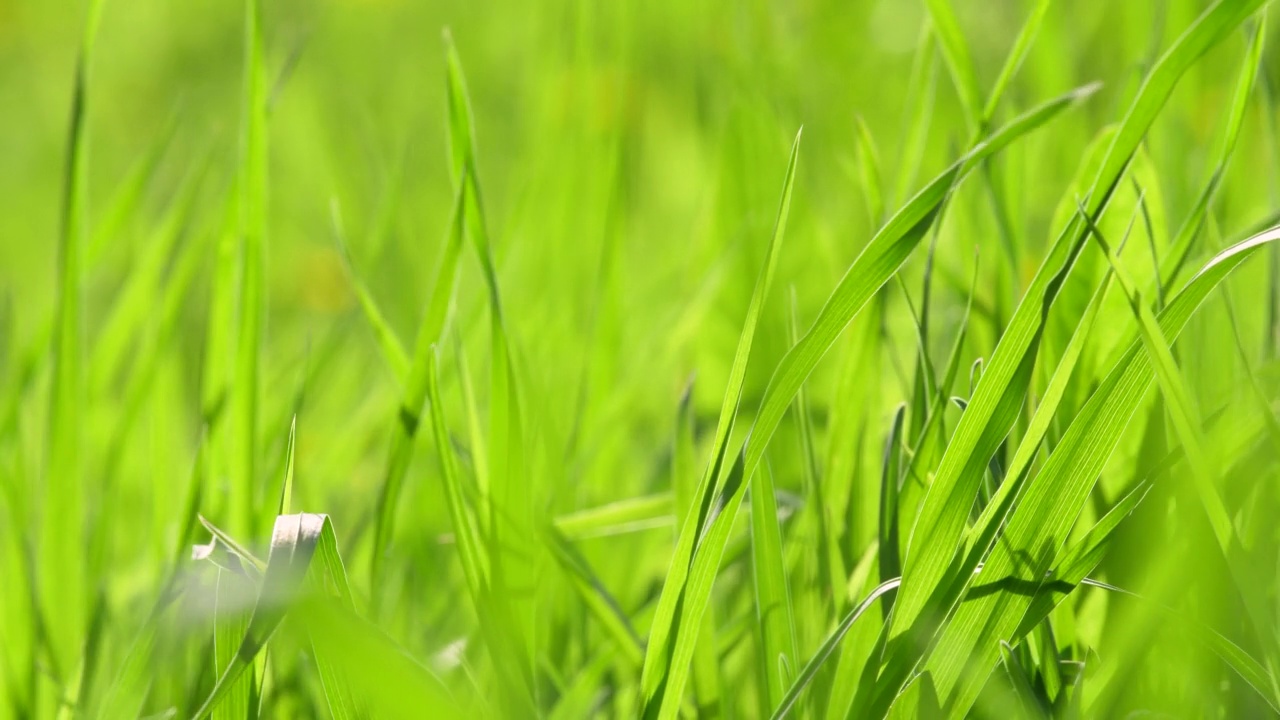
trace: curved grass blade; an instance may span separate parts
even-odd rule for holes
[[[229,631],[220,633],[219,644],[224,638],[235,641],[229,654],[219,649],[218,655],[230,654],[230,659],[218,668],[218,679],[209,695],[192,717],[196,720],[207,716],[242,687],[237,681],[254,662],[300,592],[328,519],[326,515],[303,513],[279,516],[276,520],[262,585],[252,605],[252,611],[242,635],[237,638],[229,637]],[[219,586],[221,602],[222,580],[230,571],[220,570]],[[227,598],[232,604],[241,602],[246,598],[235,596]]]
[[[811,682],[821,668],[832,655],[854,624],[877,600],[900,586],[902,578],[892,578],[879,585],[844,617],[836,628],[820,647],[813,657],[805,664],[787,693],[771,715],[774,720],[780,720],[788,715],[800,696]]]

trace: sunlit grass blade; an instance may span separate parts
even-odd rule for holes
[[[801,670],[782,701],[773,712],[772,717],[776,720],[787,717],[801,695],[834,652],[857,620],[880,598],[899,587],[901,582],[901,578],[893,578],[879,585],[844,617],[833,632]]]
[[[496,614],[506,621],[501,641],[506,647],[495,659],[508,663],[508,673],[516,673],[505,686],[512,712],[528,712],[532,697],[532,649],[527,640],[534,631],[535,609],[524,595],[511,592],[512,587],[527,587],[535,582],[534,565],[510,551],[514,547],[536,548],[537,476],[526,472],[523,422],[512,344],[499,288],[498,273],[479,179],[473,113],[461,60],[448,30],[444,34],[446,56],[449,142],[452,180],[463,196],[464,225],[480,264],[488,296],[491,356],[490,375],[487,495],[481,497],[481,512],[487,514],[486,535],[489,553],[491,594]]]
[[[772,473],[767,463],[762,465],[751,493],[751,521],[752,563],[756,609],[760,630],[763,671],[765,680],[767,707],[774,707],[780,702],[798,663],[793,615],[788,580],[783,558],[782,539]]]
[[[1113,250],[1093,221],[1082,209],[1081,216],[1087,224],[1091,234],[1100,244],[1138,322],[1141,341],[1148,354],[1164,396],[1170,417],[1184,447],[1200,499],[1220,546],[1228,549],[1234,535],[1231,521],[1224,504],[1213,485],[1213,480],[1204,440],[1199,431],[1198,411],[1193,407],[1191,397],[1167,341],[1161,331],[1157,320]]]
[[[98,335],[99,340],[93,350],[90,362],[90,391],[97,395],[110,388],[131,350],[136,349],[140,329],[152,307],[166,265],[174,254],[183,235],[190,231],[199,189],[208,164],[207,156],[196,160],[193,170],[184,175],[179,188],[161,220],[150,234],[141,258],[132,271],[125,286],[118,295]]]
[[[880,164],[879,155],[874,138],[862,117],[858,116],[855,120],[857,147],[857,159],[860,185],[872,229],[878,228],[884,220],[885,208],[885,201]]]
[[[329,672],[344,679],[357,701],[354,707],[361,713],[355,716],[413,720],[426,715],[442,718],[462,718],[470,716],[463,712],[440,679],[411,656],[406,650],[379,628],[338,603],[328,599],[308,599],[293,610],[307,629],[318,657],[328,658]]]
[[[812,405],[803,387],[795,399],[794,414],[798,432],[802,487],[806,501],[791,540],[792,551],[802,553],[801,577],[793,614],[797,628],[797,643],[800,648],[810,647],[825,630],[846,579],[836,527],[840,519],[828,502],[828,489],[819,474]],[[791,291],[787,328],[788,342],[793,345],[798,341],[800,329],[795,287]],[[799,657],[792,657],[792,673]],[[809,548],[816,545],[816,553]]]
[[[936,81],[936,69],[934,35],[932,27],[926,22],[922,26],[913,59],[907,85],[909,92],[903,124],[907,131],[900,154],[892,203],[899,204],[907,201],[915,184],[925,151],[933,109]]]
[[[1264,11],[1258,18],[1247,52],[1234,88],[1222,138],[1215,154],[1216,161],[1209,178],[1170,246],[1160,266],[1160,283],[1167,288],[1173,285],[1189,257],[1194,241],[1205,223],[1210,203],[1216,195],[1233,154],[1244,122],[1251,93],[1260,69],[1266,23]]]
[[[692,404],[695,379],[690,378],[681,396],[678,407],[672,451],[671,483],[673,490],[677,532],[683,527],[692,511],[696,511],[695,498],[698,483],[697,462],[695,456],[696,442]],[[700,716],[710,718],[717,717],[723,712],[721,674],[716,644],[716,613],[709,607],[702,619],[692,661],[692,680],[697,709]]]
[[[669,526],[674,523],[674,500],[672,491],[664,491],[650,495],[620,500],[600,506],[582,510],[555,518],[553,522],[554,526],[567,539],[572,540],[613,535]]]
[[[950,0],[927,0],[926,5],[945,61],[950,73],[971,133],[981,133],[984,111],[981,94],[968,45],[959,26]]]
[[[254,702],[253,687],[245,687],[255,679],[244,674],[252,665],[300,592],[329,517],[323,515],[303,513],[279,516],[276,521],[269,554],[261,587],[255,594],[251,584],[247,597],[238,589],[230,595],[222,595],[223,581],[230,572],[226,570],[219,570],[219,601],[227,600],[226,606],[219,609],[220,618],[226,610],[252,610],[242,631],[238,623],[229,623],[218,630],[217,656],[220,661],[216,669],[218,676],[214,688],[193,716],[197,720],[213,713],[217,715],[224,709],[234,713],[249,712],[245,701]],[[225,706],[223,701],[229,701],[233,705]]]
[[[1045,16],[1051,4],[1051,0],[1036,0],[1035,4],[1021,28],[994,84],[982,112],[982,127],[987,127],[992,121],[1001,101],[1004,97],[1013,78],[1021,67],[1042,24]]]
[[[684,691],[684,684],[702,620],[700,611],[687,626],[683,616],[684,597],[695,547],[708,520],[742,392],[748,361],[763,305],[772,281],[789,212],[801,135],[798,131],[790,153],[777,217],[762,268],[756,282],[738,343],[721,407],[706,469],[691,498],[691,503],[682,523],[674,555],[664,583],[646,649],[641,685],[646,717],[663,708],[663,713],[675,713]],[[688,649],[683,661],[676,652],[678,645]],[[677,682],[670,682],[673,674]]]
[[[430,410],[431,427],[444,483],[448,509],[464,574],[472,599],[481,618],[486,618],[485,600],[490,588],[490,566],[472,511],[466,502],[466,496],[446,423],[439,385],[437,365],[437,353],[433,350],[427,359],[427,394]]]
[[[104,210],[95,222],[88,238],[85,253],[86,267],[94,268],[115,240],[119,245],[125,224],[137,214],[145,191],[155,179],[161,162],[169,152],[178,126],[179,113],[175,112],[169,119],[159,137],[142,157],[135,161],[128,173],[116,187]]]

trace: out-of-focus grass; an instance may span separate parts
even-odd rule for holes
[[[215,717],[632,716],[1107,716],[1135,712],[1238,717],[1280,712],[1277,562],[1280,253],[1274,246],[1280,190],[1275,31],[1261,0],[1061,3],[1030,1],[416,3],[408,0],[0,2],[0,578],[0,716],[130,716],[211,711]]]

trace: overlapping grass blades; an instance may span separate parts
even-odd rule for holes
[[[772,376],[748,439],[731,468],[722,466],[726,442],[717,441],[708,474],[725,478],[705,523],[686,521],[663,591],[646,655],[646,716],[656,712],[660,704],[665,716],[674,713],[687,671],[693,643],[686,641],[670,646],[668,634],[677,634],[682,624],[699,619],[710,592],[731,525],[748,483],[742,481],[752,476],[763,454],[764,448],[801,385],[850,320],[900,266],[929,229],[950,189],[974,164],[990,156],[1092,92],[1090,85],[1045,103],[1014,119],[937,177],[908,203],[881,229],[854,262],[802,340],[786,354]],[[703,496],[704,513],[711,508],[712,496]],[[699,536],[696,554],[693,547],[695,534]],[[681,619],[675,620],[678,605],[681,611]]]
[[[905,559],[904,580],[893,614],[885,669],[874,682],[879,699],[872,707],[885,708],[906,678],[922,643],[926,646],[932,631],[910,630],[923,616],[928,624],[946,615],[958,600],[980,553],[969,552],[963,563],[955,565],[957,542],[964,530],[969,500],[974,497],[985,463],[1012,426],[1027,387],[1045,317],[1085,240],[1084,223],[1071,222],[1056,240],[1005,331],[952,438],[916,522]],[[1195,60],[1239,25],[1262,3],[1256,2],[1220,2],[1205,12],[1152,69],[1115,135],[1093,183],[1084,209],[1092,216],[1100,215],[1135,149],[1179,79]]]

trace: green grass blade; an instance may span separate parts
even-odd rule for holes
[[[683,695],[683,684],[701,623],[701,613],[689,627],[678,614],[682,607],[695,547],[706,522],[738,408],[755,333],[780,252],[790,206],[801,135],[798,131],[790,153],[777,217],[764,264],[757,278],[735,354],[711,447],[710,461],[692,497],[693,504],[682,522],[675,552],[662,591],[647,644],[641,684],[646,717],[660,708],[669,708],[663,712],[674,713]],[[681,662],[674,652],[677,645],[687,647],[689,656]],[[677,681],[669,683],[673,674]]]
[[[281,492],[277,510],[277,515],[289,514],[292,507],[292,492],[294,480],[296,439],[297,418],[295,414],[290,425],[290,429],[286,449],[285,466],[281,483]]]
[[[695,454],[696,443],[692,403],[694,382],[691,377],[682,394],[678,407],[672,453],[671,482],[678,529],[684,526],[691,512],[696,510],[695,499],[698,478]],[[714,609],[709,607],[702,620],[692,661],[692,678],[697,710],[700,717],[718,718],[723,713],[721,673],[716,645],[716,619]]]
[[[141,259],[117,297],[98,335],[99,339],[93,350],[90,362],[90,392],[100,396],[118,377],[122,364],[136,352],[139,332],[152,308],[155,294],[161,285],[165,265],[173,255],[181,238],[191,225],[201,180],[208,166],[207,155],[196,161],[194,170],[187,173],[159,224],[150,234],[149,241]]]
[[[751,522],[752,564],[757,618],[761,636],[767,707],[774,707],[780,702],[798,663],[793,615],[788,580],[783,558],[782,539],[772,474],[767,463],[762,465],[751,493]]]
[[[409,374],[409,359],[402,343],[387,321],[372,294],[355,269],[345,237],[339,210],[335,202],[332,209],[334,240],[338,247],[350,282],[364,316],[384,357],[399,383],[405,383]]]
[[[1040,28],[1051,4],[1051,0],[1036,0],[1036,4],[1022,26],[993,86],[982,112],[982,128],[989,126],[1013,78],[1021,67]]]
[[[481,539],[471,510],[466,503],[465,494],[445,418],[439,387],[436,352],[428,357],[427,374],[427,394],[430,410],[431,426],[444,482],[449,514],[454,529],[455,541],[473,603],[481,617],[485,617],[486,609],[484,605],[490,584],[489,568]]]
[[[970,132],[974,134],[981,132],[984,111],[981,94],[968,45],[956,19],[950,0],[927,0],[926,4],[942,53],[958,95]]]
[[[330,672],[344,679],[352,693],[354,717],[369,717],[411,720],[427,715],[434,718],[464,718],[470,716],[462,711],[441,680],[419,662],[403,647],[377,627],[338,602],[320,599],[308,599],[293,610],[307,629],[318,657],[329,658]]]
[[[894,203],[904,203],[910,196],[921,166],[928,138],[935,94],[936,72],[934,33],[929,24],[925,22],[920,33],[907,84],[910,91],[903,125],[908,128],[901,153],[894,198]]]
[[[1183,445],[1200,499],[1219,544],[1224,549],[1229,547],[1234,534],[1231,521],[1224,504],[1213,484],[1212,474],[1204,440],[1199,431],[1198,412],[1193,406],[1191,397],[1168,344],[1151,309],[1143,300],[1137,287],[1092,219],[1082,212],[1082,217],[1086,222],[1092,235],[1099,243],[1138,321],[1141,341],[1148,354],[1163,394],[1170,417]]]
[[[1258,18],[1254,32],[1234,88],[1221,144],[1217,149],[1215,165],[1208,181],[1205,185],[1173,241],[1161,264],[1160,273],[1161,284],[1167,288],[1173,285],[1188,258],[1195,239],[1205,222],[1210,204],[1218,190],[1222,179],[1232,158],[1245,117],[1249,99],[1260,68],[1266,23],[1264,12]]]
[[[464,224],[478,258],[488,294],[491,345],[488,456],[487,533],[494,598],[500,603],[498,614],[510,620],[504,642],[509,647],[500,653],[501,660],[511,662],[522,682],[508,685],[508,703],[519,712],[528,712],[532,693],[532,655],[525,639],[534,632],[534,608],[523,599],[512,602],[511,587],[525,587],[536,581],[532,564],[510,551],[514,547],[536,547],[534,508],[536,495],[532,476],[525,474],[523,425],[511,341],[499,288],[498,274],[479,181],[473,113],[461,60],[448,30],[444,35],[446,50],[449,143],[451,158],[451,175],[457,188],[464,188]]]
[[[781,702],[771,715],[774,720],[780,720],[788,715],[801,695],[834,652],[857,620],[880,598],[899,587],[901,582],[901,578],[893,578],[879,585],[845,616],[815,654],[805,665]]]
[[[857,115],[855,122],[859,178],[869,219],[873,230],[883,223],[885,211],[885,200],[880,167],[879,155],[874,138],[862,117]]]
[[[343,657],[334,655],[332,646],[326,643],[322,633],[310,632],[310,637],[317,670],[331,715],[336,720],[351,720],[370,717],[364,702],[355,695],[350,674],[345,671]],[[345,567],[338,549],[337,539],[331,523],[326,519],[322,526],[315,550],[314,559],[308,572],[311,588],[334,598],[339,610],[355,614],[355,606]]]
[[[881,496],[879,526],[879,572],[882,583],[893,577],[900,577],[899,536],[899,499],[904,419],[906,411],[906,405],[900,405],[895,413],[885,445],[880,483],[881,487]]]
[[[569,540],[607,536],[672,525],[674,520],[673,512],[674,504],[673,492],[664,491],[649,495],[621,500],[557,517],[553,522],[556,530]]]
[[[434,348],[444,330],[453,296],[464,235],[463,228],[464,184],[455,196],[443,254],[437,269],[431,295],[419,326],[413,358],[404,385],[400,404],[396,410],[394,429],[382,486],[378,501],[373,550],[370,569],[370,587],[380,587],[382,569],[394,524],[396,505],[412,455],[413,447],[429,385],[429,367],[435,356]],[[375,593],[375,613],[379,596]]]

